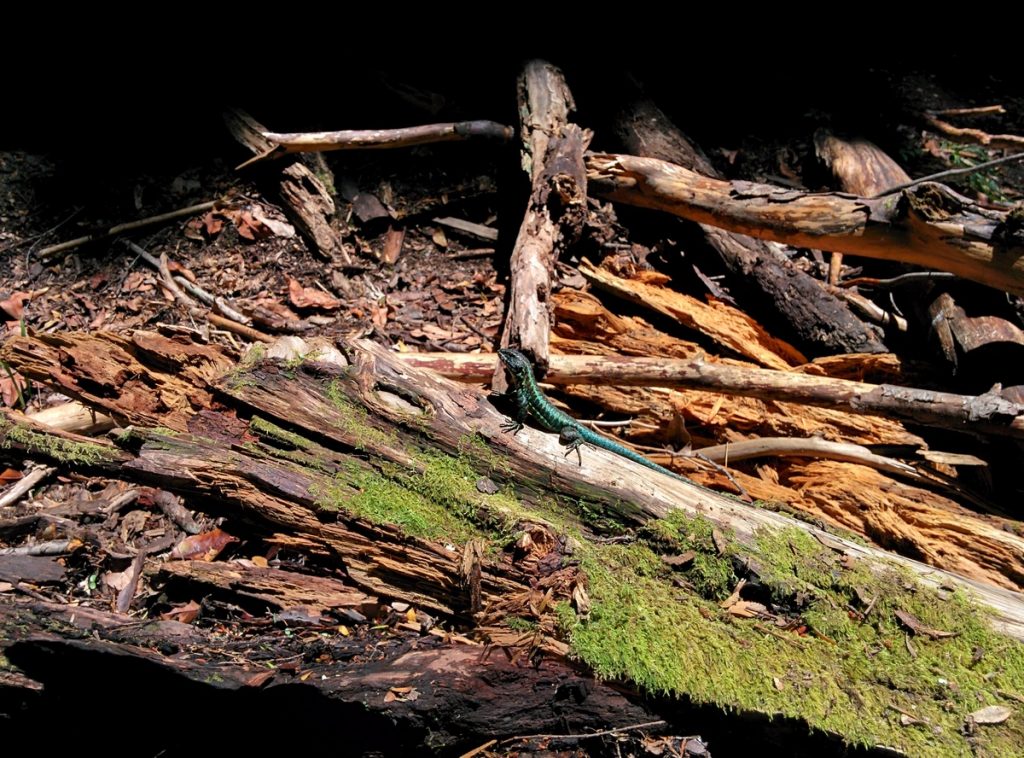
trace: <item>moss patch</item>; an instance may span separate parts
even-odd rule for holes
[[[106,446],[70,440],[54,435],[43,434],[23,426],[9,422],[0,416],[0,447],[9,448],[16,444],[23,445],[28,452],[40,453],[62,463],[84,465],[95,464],[116,459],[118,452]]]
[[[989,704],[1015,705],[1000,697],[997,691],[1024,694],[1024,645],[991,631],[983,614],[959,592],[943,597],[895,569],[881,577],[858,565],[845,569],[834,553],[796,529],[762,535],[750,558],[765,567],[759,578],[780,602],[792,602],[796,592],[802,598],[800,616],[810,633],[802,635],[776,628],[771,620],[733,618],[716,603],[673,586],[671,573],[651,544],[583,546],[579,555],[590,580],[591,615],[582,621],[565,605],[558,612],[576,654],[604,678],[629,678],[650,692],[688,696],[696,701],[805,719],[810,726],[840,735],[852,745],[888,745],[915,756],[978,755],[1021,755],[1024,738],[1020,715],[1001,725],[983,726],[972,743],[960,733],[969,713]],[[911,634],[898,621],[896,611],[912,614],[926,627],[958,633],[956,637],[937,639]],[[700,525],[686,532],[687,522],[670,521],[650,527],[667,539],[690,537],[699,542]],[[870,613],[860,600],[874,598]],[[917,723],[905,724],[909,713]]]
[[[364,450],[370,447],[394,446],[397,442],[394,435],[377,428],[370,423],[368,411],[363,407],[351,401],[338,381],[334,380],[328,383],[326,389],[326,397],[337,414],[332,421],[336,427],[342,430],[352,439],[354,447],[359,450]]]
[[[415,457],[421,467],[418,472],[385,465],[379,473],[350,467],[336,475],[324,492],[315,493],[318,506],[327,509],[340,509],[354,516],[378,523],[396,525],[409,536],[463,543],[474,537],[498,537],[509,534],[514,521],[513,514],[524,510],[509,493],[485,495],[476,490],[477,475],[469,461],[463,458],[436,454],[419,453]]]

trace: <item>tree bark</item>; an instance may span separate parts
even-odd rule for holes
[[[827,291],[820,282],[798,268],[763,241],[706,223],[700,223],[701,229],[708,244],[716,250],[731,270],[751,279],[766,301],[762,307],[779,313],[802,344],[814,347],[818,353],[857,352],[886,352],[885,346],[868,327],[853,315],[843,302]],[[617,118],[616,131],[628,151],[638,156],[663,160],[709,177],[721,178],[707,159],[651,100],[639,99],[630,104]]]
[[[762,239],[889,260],[896,260],[941,270],[1014,294],[1024,295],[1024,245],[1019,238],[1019,221],[1015,215],[985,209],[941,184],[924,183],[881,198],[865,198],[836,193],[806,193],[744,181],[728,182],[707,178],[679,166],[656,160],[625,155],[591,154],[587,156],[588,178],[594,192],[610,199],[669,212],[682,217]]]
[[[531,180],[532,188],[526,212],[512,252],[509,306],[501,340],[502,347],[518,347],[543,366],[547,363],[551,316],[548,303],[554,266],[559,252],[579,237],[586,217],[586,171],[583,164],[583,155],[592,135],[567,120],[575,105],[562,73],[555,66],[536,60],[527,64],[519,84],[522,138],[524,145],[523,165]],[[505,390],[504,371],[499,367],[491,379],[496,390]]]
[[[211,381],[208,351],[198,364],[194,353],[173,342],[139,333],[131,342],[105,335],[81,336],[93,360],[88,393],[66,380],[60,386],[81,401],[102,396],[110,416],[166,428],[163,418],[174,419],[183,433],[137,430],[125,448],[106,447],[87,456],[79,449],[76,460],[85,468],[160,486],[197,501],[216,503],[275,531],[300,539],[309,551],[341,561],[356,588],[365,593],[400,598],[437,613],[468,619],[476,613],[463,557],[431,539],[413,537],[392,525],[367,522],[356,506],[364,475],[383,466],[424,473],[426,464],[410,451],[420,445],[452,455],[466,454],[466,440],[479,439],[484,446],[472,458],[479,474],[516,482],[528,507],[555,497],[583,497],[599,501],[623,523],[641,524],[677,510],[706,518],[755,550],[758,532],[793,527],[808,531],[834,550],[880,568],[894,562],[914,572],[925,585],[959,585],[994,610],[997,627],[1024,640],[1024,601],[1019,594],[988,586],[836,536],[815,527],[667,478],[603,449],[589,450],[581,465],[566,457],[556,436],[527,427],[513,436],[502,430],[506,417],[474,390],[410,366],[383,348],[363,341],[350,346],[351,366],[309,362],[292,371],[268,361]],[[515,596],[528,604],[537,563],[507,556],[477,563],[476,569],[483,605],[504,606]],[[11,339],[1,355],[24,375],[39,380],[42,366],[67,368],[78,360],[74,334]],[[254,421],[246,424],[233,413],[152,405],[140,409],[133,387],[168,384],[160,377],[170,367],[204,397],[215,396]],[[3,421],[1,444],[67,461],[69,433],[50,435],[37,429],[26,430],[24,420],[8,412]],[[515,517],[486,496],[466,493],[466,503],[484,520]],[[548,578],[555,596],[571,597],[580,579],[569,568]],[[122,387],[131,407],[117,407]],[[552,531],[542,517],[531,528]],[[274,430],[273,424],[296,431],[296,437]],[[131,375],[120,369],[132,364]]]

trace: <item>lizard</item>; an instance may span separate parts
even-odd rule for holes
[[[722,494],[709,489],[649,460],[643,456],[615,441],[584,426],[567,414],[555,407],[544,395],[537,384],[530,359],[516,349],[505,348],[498,351],[498,355],[512,379],[517,412],[516,418],[505,423],[502,428],[514,434],[524,427],[525,419],[532,417],[546,430],[559,433],[559,441],[567,447],[566,456],[575,451],[579,457],[579,447],[585,443],[599,447],[712,494]]]

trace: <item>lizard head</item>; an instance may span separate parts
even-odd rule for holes
[[[512,377],[517,386],[529,379],[532,375],[532,368],[529,359],[519,351],[512,349],[500,349],[498,352],[499,357]]]

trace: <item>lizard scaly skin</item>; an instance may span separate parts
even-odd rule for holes
[[[574,419],[554,406],[544,395],[537,385],[529,359],[515,349],[499,349],[498,354],[512,379],[517,409],[517,420],[506,423],[504,428],[514,433],[523,427],[526,419],[531,417],[546,430],[559,433],[560,442],[568,447],[566,455],[575,450],[579,456],[579,447],[585,443],[589,443],[710,493],[719,494],[649,460],[630,449],[582,425]]]

